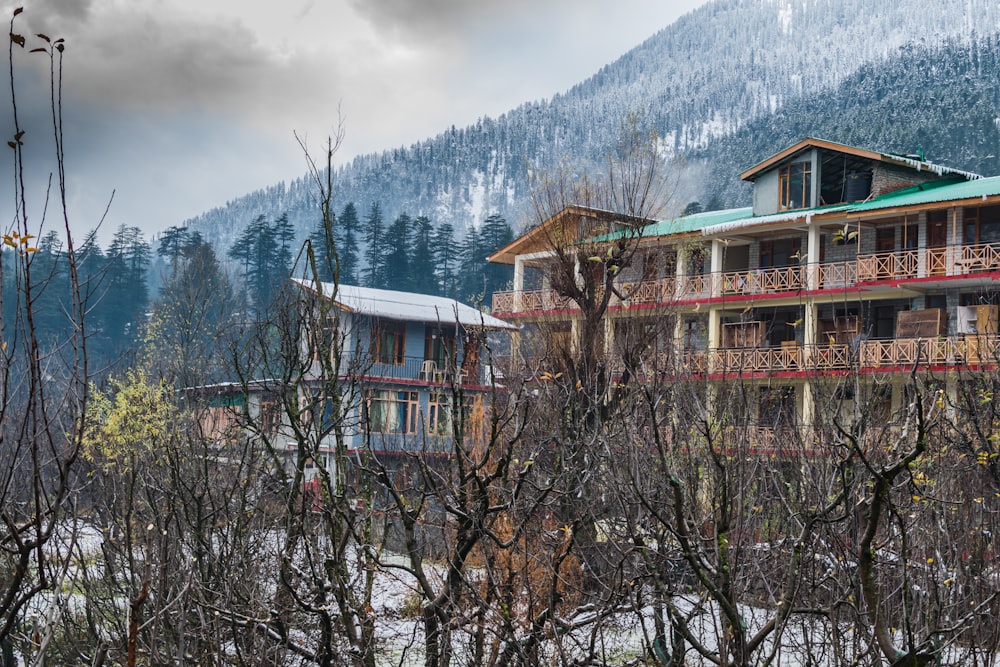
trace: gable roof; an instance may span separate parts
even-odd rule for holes
[[[318,283],[301,279],[292,279],[300,287],[313,293],[320,293],[337,307],[348,312],[393,320],[448,324],[458,324],[467,328],[478,328],[510,330],[517,330],[516,326],[449,298],[429,295],[324,282]]]
[[[552,250],[553,238],[565,237],[568,243],[572,243],[583,240],[577,229],[567,230],[565,224],[576,222],[579,217],[588,217],[607,221],[630,222],[639,227],[647,225],[652,220],[627,215],[593,207],[576,205],[567,205],[563,209],[521,235],[505,246],[497,250],[487,258],[488,262],[503,264],[514,264],[516,256]]]
[[[981,175],[929,162],[921,158],[878,152],[811,137],[807,137],[795,144],[773,155],[761,162],[743,171],[740,175],[741,180],[753,180],[763,172],[798,153],[815,148],[823,149],[905,167],[919,171],[929,171],[939,176],[954,175],[970,180],[982,178]]]

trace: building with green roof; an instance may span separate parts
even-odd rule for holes
[[[930,162],[921,155],[903,155],[858,148],[809,137],[744,170],[740,177],[754,186],[752,206],[700,213],[663,220],[651,220],[583,207],[568,207],[493,255],[490,260],[514,265],[514,289],[494,295],[493,313],[522,326],[520,355],[532,356],[531,336],[558,337],[570,348],[579,344],[581,331],[598,303],[604,329],[601,342],[610,368],[632,375],[654,372],[711,383],[737,379],[750,385],[758,428],[771,431],[814,423],[819,384],[846,376],[871,378],[880,388],[864,400],[890,407],[903,405],[905,379],[915,371],[940,377],[948,393],[957,394],[959,378],[997,366],[1000,299],[1000,177],[989,178]],[[622,337],[638,325],[645,333],[642,354],[620,355]],[[861,399],[841,391],[837,409],[850,413]]]

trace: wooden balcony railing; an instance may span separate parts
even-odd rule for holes
[[[712,294],[712,275],[706,275],[698,274],[680,277],[675,295],[678,300],[690,300],[710,297]]]
[[[623,284],[623,291],[634,292],[628,299],[628,303],[669,303],[675,300],[686,301],[733,295],[744,296],[795,291],[809,287],[811,271],[815,271],[815,287],[819,289],[848,288],[860,282],[883,280],[901,280],[938,276],[958,276],[1000,270],[1000,245],[983,244],[940,248],[917,249],[862,255],[852,261],[787,267],[752,269],[743,271],[693,275]],[[550,290],[494,292],[493,313],[541,312],[575,307],[573,303]]]
[[[560,310],[573,307],[573,302],[557,293],[555,290],[549,289],[545,290],[532,290],[497,292],[493,296],[493,313],[503,313],[530,312]]]
[[[735,294],[746,295],[793,291],[803,288],[805,284],[805,266],[791,266],[766,269],[758,269],[721,274],[719,291],[723,294]]]
[[[888,252],[861,256],[857,257],[857,281],[866,281],[913,278],[919,275],[921,250],[908,250],[904,251]]]
[[[723,348],[709,351],[708,372],[772,373],[794,371],[825,371],[829,370],[905,368],[916,366],[943,366],[993,364],[1000,360],[1000,337],[983,335],[964,335],[966,336],[904,339],[864,339],[852,344],[821,344],[810,346],[786,345],[782,347],[742,348]]]
[[[818,270],[818,287],[821,289],[827,289],[842,288],[852,286],[858,282],[858,263],[856,262],[848,262],[828,263],[819,265]]]
[[[669,278],[645,281],[635,283],[623,283],[619,291],[625,296],[628,304],[657,304],[668,303],[672,300],[675,289],[675,280]]]

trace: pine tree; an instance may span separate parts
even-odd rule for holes
[[[432,252],[435,270],[434,277],[437,284],[437,293],[453,298],[457,298],[457,271],[459,248],[455,239],[453,226],[449,223],[443,222],[435,229],[432,235]]]
[[[414,233],[410,258],[411,290],[418,293],[435,295],[440,293],[435,276],[435,266],[432,248],[433,240],[433,228],[430,219],[425,216],[419,216],[414,221]]]
[[[172,274],[176,269],[177,263],[182,255],[183,251],[189,240],[190,234],[189,230],[185,227],[177,226],[172,226],[162,232],[156,252],[158,256],[162,257],[169,262]]]
[[[480,259],[484,278],[486,303],[490,302],[493,293],[505,289],[512,278],[512,268],[506,265],[488,263],[487,257],[512,242],[514,238],[513,230],[504,217],[498,214],[493,214],[484,221],[481,231],[482,243],[481,249],[484,254]]]
[[[45,288],[35,293],[36,312],[35,321],[39,339],[64,339],[71,333],[66,328],[69,323],[65,313],[70,312],[73,306],[65,301],[65,295],[69,293],[69,281],[68,268],[62,242],[57,232],[53,230],[43,236],[37,244],[38,252],[34,254],[31,264],[32,277],[39,285],[44,284]]]
[[[317,276],[319,280],[327,282],[333,281],[335,273],[338,273],[339,249],[335,237],[335,227],[336,221],[335,217],[328,223],[321,218],[310,233],[309,240],[315,257]]]
[[[381,210],[377,202],[373,202],[364,223],[365,241],[366,246],[365,255],[367,267],[362,271],[365,287],[384,288],[386,281],[385,233]]]
[[[354,202],[347,203],[342,212],[336,229],[339,233],[337,240],[338,244],[337,248],[340,261],[340,282],[349,285],[358,285],[360,280],[359,271],[359,261],[358,232],[360,224]]]
[[[411,283],[410,258],[411,249],[410,244],[411,229],[412,222],[410,217],[402,212],[389,227],[386,233],[386,265],[391,268],[386,273],[385,288],[403,291],[410,291]]]
[[[475,226],[470,225],[461,243],[457,274],[457,282],[458,286],[456,298],[467,303],[477,303],[483,299],[485,286],[482,266],[485,253],[480,232]]]
[[[151,257],[150,245],[143,239],[140,228],[122,224],[116,232],[108,249],[107,288],[100,301],[98,320],[103,323],[104,332],[112,348],[131,345],[135,341],[138,331],[144,320],[149,298],[146,276]]]
[[[229,257],[242,261],[242,276],[245,283],[257,317],[261,318],[268,308],[282,282],[288,277],[287,254],[282,252],[281,236],[275,228],[263,215],[259,215],[244,231],[229,250]],[[281,234],[288,234],[284,230]]]
[[[295,239],[295,228],[289,221],[287,211],[275,219],[271,226],[277,248],[270,269],[272,273],[278,274],[274,277],[286,278],[291,271],[292,257],[292,249]]]
[[[224,361],[216,343],[228,320],[237,311],[232,284],[221,267],[211,244],[204,242],[201,237],[192,235],[178,260],[177,268],[167,280],[153,308],[150,323],[150,363],[158,365],[164,377],[174,378],[182,386],[192,386],[215,381],[223,376]]]

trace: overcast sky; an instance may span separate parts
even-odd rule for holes
[[[40,32],[65,39],[64,108],[74,230],[78,234],[94,227],[114,191],[114,199],[100,235],[104,243],[119,224],[138,225],[149,235],[253,190],[303,175],[306,165],[293,133],[318,150],[342,116],[346,137],[337,160],[420,141],[452,125],[465,126],[482,116],[497,116],[523,103],[563,92],[706,0],[285,0],[281,3],[233,0],[0,0],[7,20],[18,5],[26,8],[15,27],[27,35]],[[30,148],[37,148],[47,126],[37,86],[47,64],[42,54],[23,54],[32,70],[19,73],[19,112]],[[10,111],[4,106],[3,115],[6,136],[13,135]]]

